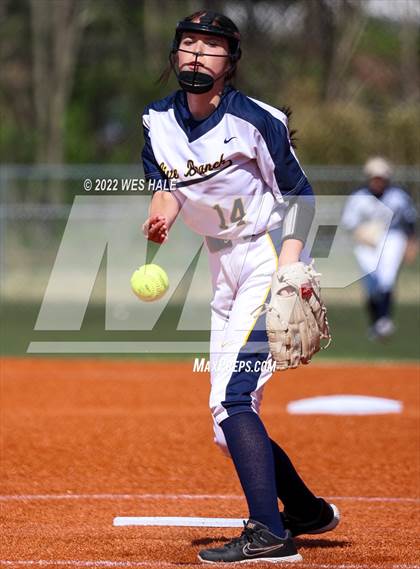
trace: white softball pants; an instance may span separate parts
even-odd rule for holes
[[[405,252],[407,241],[407,237],[402,231],[396,230],[390,230],[388,233],[381,249],[362,245],[355,246],[355,255],[362,272],[369,275],[365,280],[369,294],[374,294],[376,291],[381,292],[390,292],[394,287]]]
[[[272,276],[278,267],[279,231],[262,234],[250,241],[234,241],[231,246],[214,253],[208,250],[214,296],[211,305],[211,333],[210,350],[211,390],[209,403],[213,417],[215,441],[227,455],[226,443],[220,423],[232,414],[249,411],[259,412],[264,385],[271,376],[274,364],[269,353],[265,324],[265,314],[261,314],[262,306],[269,298]]]

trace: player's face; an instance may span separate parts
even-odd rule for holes
[[[228,69],[230,64],[227,56],[229,52],[228,42],[226,38],[210,35],[191,33],[184,33],[180,45],[180,49],[190,52],[178,51],[178,65],[180,71],[197,71],[208,74],[215,78],[221,75]],[[199,55],[196,62],[196,52],[204,55]]]
[[[382,194],[387,186],[389,182],[385,179],[381,177],[372,177],[369,181],[369,187],[371,191],[375,194]]]

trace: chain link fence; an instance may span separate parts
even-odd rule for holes
[[[80,165],[62,166],[6,166],[1,171],[0,228],[1,254],[1,272],[0,281],[3,300],[23,301],[41,301],[47,286],[75,199],[85,205],[78,212],[91,228],[92,236],[83,236],[86,241],[95,239],[95,235],[107,220],[109,209],[104,206],[108,197],[130,196],[134,210],[132,231],[127,238],[127,255],[132,256],[133,269],[144,262],[144,240],[140,232],[140,225],[146,216],[150,200],[150,192],[139,186],[143,174],[139,166]],[[339,196],[345,196],[363,183],[362,169],[358,167],[320,166],[307,167],[306,172],[318,196],[338,196],[325,202],[330,210],[323,214],[323,220],[339,216],[343,201]],[[190,247],[200,247],[200,239],[185,228],[179,230],[168,249],[168,257],[164,261],[171,270],[175,272],[183,270],[182,252],[187,255]],[[399,285],[401,302],[417,302],[419,296],[418,265],[403,269]],[[419,206],[420,170],[415,167],[395,167],[395,182],[408,190]],[[356,285],[342,289],[331,287],[326,291],[326,296],[335,302],[350,303],[361,302],[360,286]],[[106,292],[106,262],[101,263],[91,301],[103,302]],[[63,295],[77,298],[78,282],[84,276],[73,267],[68,272],[69,289],[63,290]],[[56,185],[61,187],[60,196],[66,196],[66,202],[43,203],[45,186],[49,186],[49,196]],[[208,303],[209,288],[205,282],[203,287],[196,287],[196,301]],[[79,252],[81,261],[87,250],[87,243],[80,239]],[[123,189],[123,183],[128,181],[134,187]],[[349,263],[349,258],[343,255],[343,268]]]

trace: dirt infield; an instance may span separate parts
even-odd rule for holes
[[[0,503],[2,518],[0,566],[33,567],[182,567],[198,566],[196,552],[205,545],[215,545],[238,533],[238,529],[163,527],[112,527],[114,516],[152,516],[247,517],[247,511],[231,461],[223,456],[212,441],[212,425],[207,407],[208,374],[192,372],[192,362],[169,363],[12,358],[1,360],[2,432],[2,474]],[[335,532],[318,537],[298,538],[296,542],[305,561],[299,565],[320,569],[373,568],[420,569],[418,532],[419,526],[419,371],[414,365],[329,366],[312,366],[272,377],[265,391],[262,415],[271,436],[288,451],[305,479],[317,494],[332,498],[342,512],[342,522]],[[400,399],[404,405],[402,414],[369,416],[293,416],[286,413],[286,404],[291,400],[327,394],[359,394]]]

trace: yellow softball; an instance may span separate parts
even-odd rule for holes
[[[155,264],[146,264],[134,271],[130,281],[131,287],[135,295],[143,301],[150,302],[160,299],[166,292],[169,287],[169,280],[166,272],[159,266]]]

